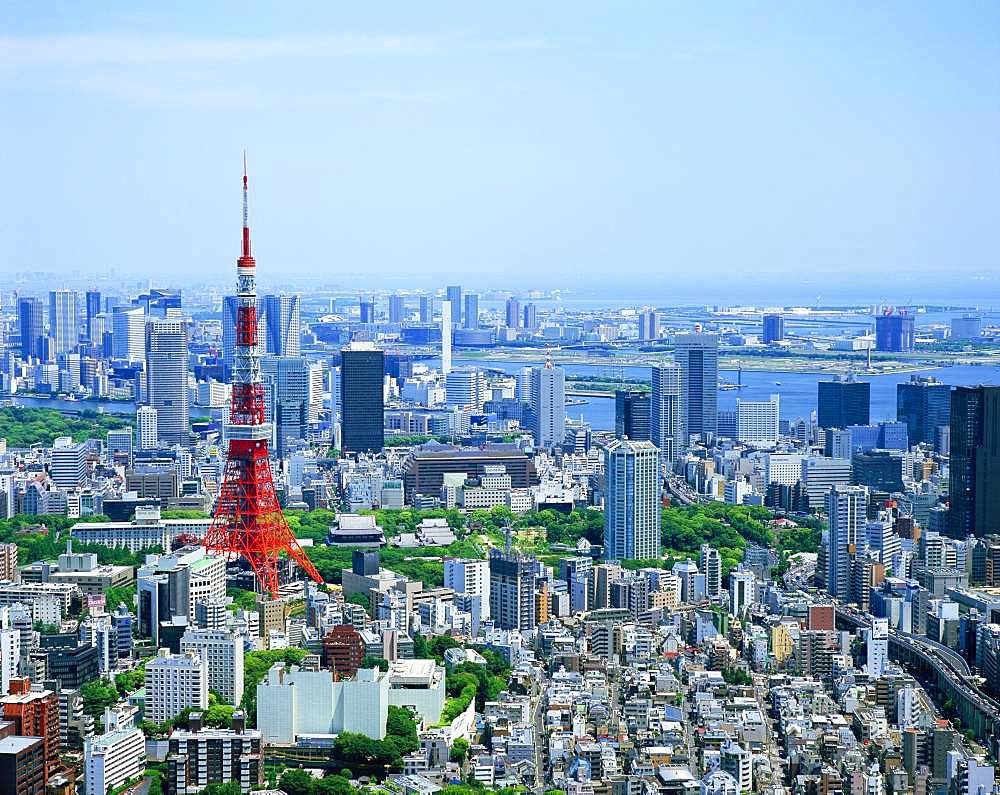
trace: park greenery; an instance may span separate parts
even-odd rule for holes
[[[102,413],[91,410],[85,410],[78,414],[63,413],[55,409],[34,407],[0,407],[0,438],[6,438],[10,448],[26,448],[35,445],[50,446],[55,439],[62,436],[71,436],[76,443],[95,438],[103,439],[108,431],[134,424],[134,417],[129,415]]]

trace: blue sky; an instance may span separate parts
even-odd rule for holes
[[[156,282],[229,274],[239,241],[241,149],[249,148],[255,253],[263,274],[303,274],[346,285],[426,286],[456,281],[481,287],[638,287],[666,295],[861,293],[895,302],[961,295],[1000,296],[1000,3],[729,3],[716,6],[664,3],[444,3],[302,4],[286,14],[275,4],[22,4],[0,21],[0,141],[2,269],[169,274]]]

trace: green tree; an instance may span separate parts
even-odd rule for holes
[[[314,783],[313,791],[314,795],[350,795],[355,792],[348,779],[338,775],[331,775],[319,780]]]
[[[279,786],[288,795],[314,795],[314,781],[310,775],[305,771],[300,769],[288,769],[283,772],[281,776]]]
[[[109,679],[94,680],[84,683],[80,689],[83,702],[83,710],[86,715],[96,718],[103,716],[105,708],[115,705],[119,700],[119,693],[114,683]]]
[[[459,737],[454,741],[449,755],[451,761],[461,765],[465,762],[469,749],[469,743],[465,738]]]

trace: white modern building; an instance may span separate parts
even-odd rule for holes
[[[779,410],[780,400],[779,395],[773,393],[768,401],[750,401],[737,399],[737,425],[739,442],[757,447],[773,447],[777,443],[779,435]]]
[[[706,596],[711,600],[717,599],[721,593],[722,571],[721,557],[719,550],[707,544],[703,544],[700,551],[700,569],[705,573],[706,581]]]
[[[71,528],[71,536],[82,543],[91,543],[114,548],[123,547],[134,553],[154,548],[171,549],[175,541],[182,536],[192,537],[200,541],[204,538],[211,524],[212,519],[161,519],[160,506],[137,506],[133,522],[122,522],[78,523]]]
[[[774,483],[791,486],[798,482],[802,474],[802,455],[795,453],[768,453],[764,458],[764,478],[767,485]]]
[[[160,648],[156,657],[148,662],[145,669],[145,718],[154,723],[161,723],[176,716],[187,707],[208,709],[208,673],[206,660],[191,650],[180,655],[172,655],[169,650]]]
[[[226,704],[239,705],[244,689],[244,646],[242,637],[231,631],[224,629],[192,629],[187,630],[181,638],[180,649],[182,653],[191,651],[196,653],[207,662],[208,684],[209,689],[215,690]]]
[[[390,683],[389,704],[409,708],[423,720],[426,725],[433,726],[439,724],[445,701],[445,669],[433,660],[421,659],[402,659],[391,662],[388,674]]]
[[[270,669],[266,680],[257,687],[257,720],[264,744],[291,745],[302,735],[326,737],[344,732],[360,733],[375,739],[384,739],[390,699],[390,675],[377,669],[359,669],[354,679],[336,681],[329,670],[308,671],[278,662]]]
[[[756,602],[756,577],[753,571],[737,568],[730,573],[730,613],[734,616],[741,616],[749,606]]]
[[[144,773],[146,760],[144,734],[135,724],[135,708],[120,711],[106,708],[103,719],[105,730],[103,734],[84,740],[84,774],[87,793],[104,794],[129,781],[138,779]]]
[[[118,306],[112,309],[112,350],[114,358],[131,362],[142,362],[144,357],[144,328],[146,320],[144,311],[142,307]]]
[[[560,367],[555,367],[548,361],[545,366],[531,369],[531,404],[533,415],[535,444],[539,447],[547,449],[562,444],[565,437],[565,371]]]
[[[665,363],[653,366],[651,371],[652,387],[650,402],[650,440],[660,449],[662,466],[667,469],[684,450],[685,446],[681,431],[680,407],[681,403],[681,370],[678,364]]]
[[[605,554],[609,560],[626,559],[651,559],[659,556],[661,519],[660,504],[660,452],[651,441],[616,440],[606,450],[606,463],[605,530],[604,534]]]
[[[879,677],[885,673],[888,662],[888,643],[889,631],[888,618],[872,618],[870,627],[867,632],[866,647],[866,672],[873,677]]]
[[[457,594],[472,594],[481,596],[481,619],[489,619],[490,584],[489,565],[488,560],[446,558],[444,562],[444,587],[451,588]]]
[[[141,450],[155,449],[158,445],[158,434],[157,427],[158,413],[155,407],[149,406],[142,406],[137,409],[136,415],[137,419],[138,447]]]

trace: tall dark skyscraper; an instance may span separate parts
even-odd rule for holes
[[[401,295],[391,295],[389,298],[389,323],[401,323],[404,317],[405,311],[405,298]]]
[[[717,433],[718,415],[718,334],[697,331],[693,333],[676,334],[674,338],[674,360],[680,367],[681,408],[680,417],[681,441],[686,445],[691,436],[697,434],[704,440]]]
[[[470,293],[464,296],[464,328],[469,329],[477,329],[479,326],[479,309],[478,302],[479,298],[478,294]]]
[[[763,344],[771,344],[784,339],[784,319],[782,315],[778,314],[763,314]]]
[[[355,343],[342,351],[341,382],[342,398],[342,449],[346,452],[378,452],[384,447],[384,352],[376,349],[369,343]]]
[[[523,327],[528,330],[532,331],[537,329],[537,309],[535,303],[529,303],[523,306]]]
[[[870,383],[854,380],[853,376],[842,378],[838,376],[834,381],[818,381],[818,425],[822,428],[846,428],[852,425],[868,425],[870,421]]]
[[[434,323],[434,299],[430,296],[421,296],[419,302],[419,314],[421,323]]]
[[[85,295],[86,331],[87,337],[90,342],[100,342],[102,341],[93,339],[92,328],[92,321],[97,315],[101,313],[101,294],[99,290],[95,289],[87,290]]]
[[[632,440],[650,440],[650,410],[651,406],[650,393],[627,390],[617,390],[615,394],[615,437],[621,439],[626,437]]]
[[[26,359],[32,356],[37,357],[41,356],[43,346],[42,339],[44,335],[44,305],[40,299],[34,297],[18,298],[17,307],[18,325],[21,342],[21,352],[22,358]]]
[[[299,356],[301,349],[301,320],[300,299],[298,295],[264,295],[263,300],[265,343],[264,352],[281,356]]]
[[[970,535],[980,536],[1000,532],[1000,387],[992,386],[956,387],[951,396],[950,419],[950,480],[949,535],[960,539]]]
[[[363,297],[359,299],[360,311],[360,323],[375,323],[375,307],[374,298],[368,297],[367,299]]]
[[[459,325],[462,315],[462,288],[458,285],[453,285],[446,288],[446,299],[451,305],[451,320],[454,325]]]
[[[913,350],[914,342],[914,319],[912,315],[902,314],[892,314],[888,313],[876,316],[876,350],[880,352],[907,352]]]
[[[951,387],[932,377],[926,378],[913,375],[908,383],[897,384],[897,420],[906,423],[910,444],[923,443],[936,444],[939,427],[950,425]]]
[[[506,326],[512,329],[516,329],[520,328],[522,324],[521,309],[520,303],[518,299],[513,296],[507,299],[505,307],[505,316]]]

